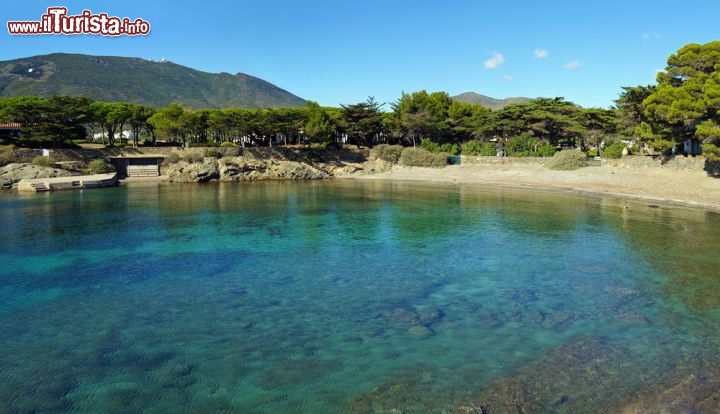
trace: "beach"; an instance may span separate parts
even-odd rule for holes
[[[681,205],[715,211],[720,211],[720,179],[711,177],[704,171],[693,169],[677,169],[661,167],[633,167],[618,163],[606,163],[600,166],[591,166],[572,171],[558,171],[547,169],[540,163],[510,163],[486,164],[456,165],[439,169],[429,168],[395,166],[389,171],[370,174],[349,176],[355,179],[401,180],[515,187],[570,192],[578,194],[596,195],[644,201],[655,204]]]

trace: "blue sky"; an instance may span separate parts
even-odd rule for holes
[[[118,38],[89,35],[12,36],[3,29],[0,44],[0,60],[57,52],[140,57],[152,60],[164,59],[207,72],[242,72],[265,79],[301,97],[328,106],[360,102],[373,95],[378,102],[394,102],[405,91],[445,91],[452,95],[471,91],[497,98],[518,96],[537,97],[561,97],[586,107],[609,107],[622,91],[620,87],[653,84],[656,71],[664,68],[668,56],[687,43],[704,43],[720,39],[720,1],[616,0],[594,1],[544,0],[469,1],[449,0],[384,0],[342,1],[317,0],[187,1],[43,1],[28,0],[3,3],[3,21],[36,20],[51,6],[66,6],[70,15],[82,13],[84,9],[119,17],[142,18],[151,24],[150,35]]]

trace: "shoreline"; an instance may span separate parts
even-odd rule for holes
[[[486,186],[537,190],[566,193],[583,196],[605,197],[609,198],[720,212],[720,179],[710,177],[705,172],[656,168],[636,168],[606,165],[594,167],[586,167],[573,171],[559,171],[547,169],[541,165],[523,165],[519,164],[499,165],[474,164],[470,165],[450,166],[438,169],[430,168],[393,166],[391,170],[385,172],[362,175],[356,174],[343,176],[340,178],[367,180],[387,180]]]
[[[581,196],[600,197],[720,212],[720,179],[708,175],[705,171],[662,167],[632,167],[620,164],[607,164],[600,166],[590,166],[572,171],[549,170],[540,163],[517,163],[509,162],[500,164],[482,163],[457,165],[438,168],[407,167],[395,165],[383,172],[364,169],[359,163],[357,172],[336,174],[329,179],[375,180],[406,181],[445,184],[486,186],[559,192]],[[128,177],[118,180],[119,186],[153,185],[173,183],[167,175],[152,177]]]

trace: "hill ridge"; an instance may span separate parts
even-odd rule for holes
[[[494,110],[500,109],[504,107],[512,104],[525,103],[531,100],[531,98],[521,97],[513,97],[502,99],[493,98],[491,97],[473,92],[467,92],[451,97],[451,98],[460,102],[480,104]]]
[[[165,59],[157,61],[136,57],[105,56],[65,53],[54,53],[0,61],[0,97],[30,95],[47,97],[55,95],[71,95],[88,96],[99,101],[122,101],[162,107],[174,102],[195,109],[208,109],[233,107],[254,108],[298,107],[305,105],[305,100],[263,79],[240,72],[233,75],[227,72],[211,73],[180,65]]]

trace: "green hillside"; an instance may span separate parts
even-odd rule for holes
[[[513,104],[524,103],[530,101],[530,98],[520,97],[515,97],[504,99],[497,99],[472,92],[467,92],[453,97],[451,98],[461,102],[479,104],[494,110],[500,109],[506,106]]]
[[[174,102],[192,108],[226,108],[230,107],[253,108],[297,107],[306,105],[304,100],[262,79],[240,73],[233,75],[226,73],[214,74],[199,71],[167,61],[150,61],[139,58],[95,56],[57,53],[0,62],[0,97],[29,95],[48,97],[56,95],[73,95],[88,96],[99,101],[121,101],[162,107]]]

